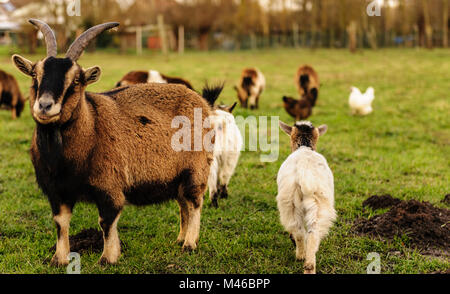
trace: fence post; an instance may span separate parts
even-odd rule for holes
[[[184,26],[179,26],[178,29],[178,52],[180,55],[184,54],[185,40]]]
[[[161,41],[161,47],[163,54],[167,54],[167,41],[165,28],[164,23],[164,18],[162,14],[159,14],[157,17],[158,26],[159,34]]]
[[[250,33],[251,49],[253,50],[257,49],[257,44],[256,35],[252,32]]]
[[[293,37],[294,47],[297,48],[299,47],[299,27],[297,23],[293,23]]]
[[[137,28],[136,26],[136,51],[138,55],[142,55],[142,26],[138,26]]]

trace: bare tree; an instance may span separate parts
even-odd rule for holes
[[[432,49],[433,45],[432,34],[433,36],[433,29],[431,25],[430,13],[429,10],[428,1],[426,0],[422,0],[422,5],[424,20],[425,30],[425,34],[426,42],[425,44],[428,49]]]

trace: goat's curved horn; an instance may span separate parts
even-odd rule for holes
[[[86,48],[90,41],[97,37],[98,35],[107,30],[118,26],[120,24],[116,22],[109,22],[111,23],[106,23],[95,26],[91,28],[86,31],[75,40],[69,48],[65,56],[73,61],[77,61],[81,55],[85,48]]]
[[[39,20],[35,19],[29,19],[29,22],[39,29],[42,33],[44,37],[46,43],[47,49],[47,56],[50,56],[55,57],[57,54],[57,44],[55,36],[53,30],[45,23]]]

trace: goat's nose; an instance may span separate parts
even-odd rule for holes
[[[50,110],[54,104],[54,101],[52,100],[42,100],[44,101],[39,101],[39,109],[45,112]]]

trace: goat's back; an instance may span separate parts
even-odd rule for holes
[[[287,186],[292,186],[294,190],[296,190],[301,193],[303,197],[316,197],[334,202],[334,183],[332,171],[330,169],[325,158],[320,154],[306,147],[301,147],[291,154],[280,167],[277,178],[277,182],[279,190]]]
[[[132,71],[128,73],[116,84],[116,87],[138,84],[143,83],[147,83],[148,77],[149,77],[149,73],[145,71]]]
[[[179,175],[192,176],[207,177],[209,166],[212,159],[212,151],[206,150],[202,140],[212,128],[201,128],[197,131],[194,130],[194,111],[197,115],[196,122],[201,126],[210,114],[210,107],[198,94],[181,85],[157,84],[141,84],[119,88],[102,94],[87,94],[88,99],[95,105],[98,117],[96,124],[98,141],[103,143],[96,147],[103,150],[94,153],[103,158],[93,158],[92,162],[99,162],[111,165],[110,170],[127,171],[122,177],[127,184],[132,186],[136,183],[147,182],[152,179],[164,182],[174,182]],[[188,127],[189,138],[184,137],[179,140],[172,140],[181,127]],[[190,138],[188,150],[177,150],[177,146]],[[187,124],[176,124],[172,128],[172,120],[177,117]],[[195,145],[195,141],[200,142],[201,146]]]

